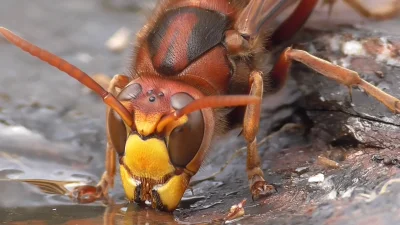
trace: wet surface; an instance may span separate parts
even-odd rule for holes
[[[266,179],[277,187],[278,193],[268,198],[251,201],[245,169],[245,141],[237,136],[240,130],[233,130],[216,143],[203,168],[193,180],[197,180],[213,175],[234,154],[234,159],[215,179],[197,183],[193,188],[193,194],[188,190],[180,207],[171,215],[145,207],[126,203],[118,176],[116,186],[112,193],[117,205],[106,207],[99,203],[79,206],[64,195],[50,194],[44,190],[63,193],[65,182],[97,183],[104,168],[105,130],[104,120],[105,108],[98,96],[91,95],[75,80],[24,53],[0,39],[0,182],[0,222],[7,224],[20,224],[27,221],[47,224],[166,224],[221,223],[231,207],[246,198],[245,215],[238,223],[257,224],[395,224],[400,222],[400,167],[394,163],[386,163],[378,158],[398,159],[400,155],[400,117],[393,114],[375,100],[354,88],[351,102],[346,88],[313,72],[302,65],[294,63],[288,86],[275,96],[266,97],[258,139],[261,143],[259,147]],[[114,53],[105,48],[105,42],[123,25],[135,32],[143,25],[147,11],[136,1],[127,1],[132,7],[126,8],[124,0],[112,2],[89,0],[84,1],[72,0],[50,4],[44,0],[30,1],[4,1],[0,9],[0,25],[68,60],[90,74],[104,73],[110,76],[126,72],[131,53],[129,49],[120,53]],[[326,19],[326,10],[316,11],[304,30],[293,41],[296,47],[359,72],[362,77],[395,96],[400,96],[400,20],[370,22],[355,15],[347,7],[336,6],[330,21]],[[43,184],[41,179],[55,181],[39,190],[34,184]],[[350,46],[363,46],[357,53],[346,49]]]

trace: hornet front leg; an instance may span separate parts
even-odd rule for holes
[[[114,184],[114,180],[116,172],[116,152],[112,144],[110,139],[110,135],[108,134],[106,151],[105,164],[105,170],[100,180],[96,186],[88,185],[79,186],[74,189],[72,195],[73,199],[80,203],[90,203],[96,201],[100,199],[108,199],[108,192],[110,188],[113,188]],[[117,88],[121,90],[129,83],[129,77],[122,75],[115,75],[110,82],[108,89],[108,92],[115,96],[117,96],[119,92]],[[110,107],[107,107],[107,118],[110,112]]]

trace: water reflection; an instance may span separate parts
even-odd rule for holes
[[[126,202],[122,196],[120,199],[114,197],[116,202],[106,206],[99,202],[85,205],[77,204],[73,203],[68,196],[69,192],[77,185],[81,185],[81,182],[77,182],[37,179],[9,179],[0,179],[0,183],[2,187],[9,187],[10,190],[5,189],[4,192],[15,194],[10,199],[16,200],[16,203],[8,202],[4,202],[8,196],[4,194],[1,202],[5,204],[0,204],[0,223],[13,225],[26,224],[64,224],[68,225],[77,224],[89,225],[94,224],[115,225],[122,224],[126,225],[135,224],[202,224],[211,222],[211,218],[199,218],[202,223],[185,222],[181,221],[183,215],[178,210],[173,213],[162,212],[154,209],[149,206]],[[191,196],[184,199],[181,207],[188,208],[197,202],[205,199],[205,196]],[[16,195],[22,195],[16,199]]]
[[[149,207],[145,207],[134,204],[130,204],[115,205],[106,207],[102,206],[85,206],[79,205],[71,206],[49,207],[23,208],[11,209],[5,210],[6,215],[2,215],[4,210],[2,210],[0,222],[12,225],[27,224],[48,225],[46,224],[85,225],[99,224],[108,225],[117,225],[121,224],[125,225],[148,224],[184,224],[177,221],[172,213],[160,212]]]
[[[52,201],[53,204],[49,204],[38,201],[36,206],[32,205],[20,207],[7,207],[3,205],[0,209],[0,223],[4,223],[12,225],[27,224],[35,224],[39,225],[52,224],[64,224],[68,225],[77,224],[89,225],[94,224],[114,225],[121,224],[127,225],[134,224],[183,224],[177,222],[175,216],[171,213],[161,212],[153,209],[149,206],[125,202],[117,204],[113,204],[106,206],[99,203],[84,205],[75,204],[67,200],[69,186],[77,185],[79,183],[47,180],[24,179],[14,180],[8,179],[1,182],[4,186],[15,187],[19,184],[28,184],[36,186],[43,194],[49,198],[57,196],[66,198]],[[33,190],[26,189],[28,192]],[[24,193],[26,191],[20,190]]]
[[[121,207],[115,207],[117,206],[107,208],[104,214],[104,225],[113,225],[122,224],[126,225],[143,224],[179,224],[175,219],[174,215],[171,213],[161,212],[153,209],[149,207],[145,207],[134,204],[128,204]]]

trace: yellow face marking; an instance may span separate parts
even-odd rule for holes
[[[135,182],[132,177],[131,178],[128,172],[122,164],[120,167],[120,172],[122,184],[125,191],[125,194],[128,200],[133,201],[134,199],[134,194],[137,186],[135,183]]]
[[[150,114],[145,114],[139,111],[135,111],[135,124],[137,128],[138,133],[143,136],[147,136],[154,133],[156,129],[156,127],[161,118],[162,114],[158,113]]]
[[[165,143],[161,140],[156,138],[152,138],[145,140],[141,139],[138,135],[130,135],[126,143],[124,160],[125,164],[133,174],[138,177],[145,178],[149,178],[155,180],[161,180],[168,174],[174,172],[175,168],[171,165],[167,149]]]
[[[182,175],[177,176],[173,176],[167,183],[163,185],[158,187],[156,190],[159,195],[163,205],[167,208],[168,211],[173,210],[178,206],[185,191],[186,190],[189,183],[189,179],[190,179],[188,175],[184,173],[180,174]]]

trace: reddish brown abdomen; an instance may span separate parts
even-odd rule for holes
[[[206,52],[222,42],[225,30],[229,24],[228,17],[218,12],[194,7],[184,7],[170,10],[164,14],[150,34],[148,38],[148,43],[153,65],[156,71],[163,75],[176,75],[181,72],[193,62]]]

